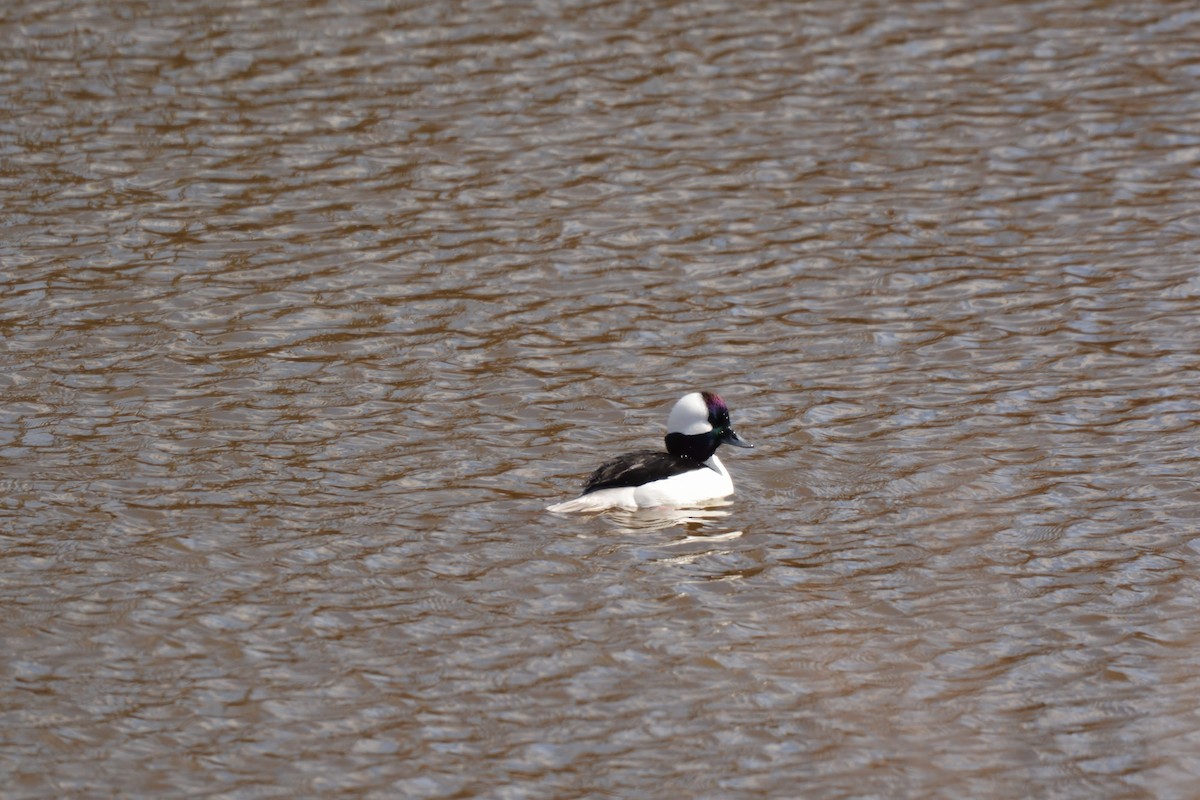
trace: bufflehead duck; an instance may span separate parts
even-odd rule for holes
[[[587,479],[580,497],[550,506],[546,509],[553,512],[590,512],[611,508],[636,509],[666,506],[688,506],[728,496],[734,492],[732,480],[714,451],[723,443],[746,448],[754,447],[738,435],[731,426],[728,408],[719,396],[710,392],[692,392],[677,401],[669,415],[665,440],[667,452],[643,450],[622,455],[602,465]]]

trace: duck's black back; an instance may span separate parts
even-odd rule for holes
[[[607,462],[595,470],[584,485],[583,495],[602,489],[638,486],[705,467],[704,463],[665,452],[645,450],[625,454]]]

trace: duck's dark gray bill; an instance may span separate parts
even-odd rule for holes
[[[753,445],[741,437],[733,429],[727,429],[719,439],[724,443],[739,447],[748,448],[753,448]]]

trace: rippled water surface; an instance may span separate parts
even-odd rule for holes
[[[1200,775],[1200,92],[1200,14],[1192,3],[990,2],[244,2],[81,3],[19,0],[0,11],[0,676],[0,780],[4,797],[1193,798]],[[695,388],[721,391],[753,449],[724,455],[739,490],[732,504],[703,513],[562,517],[544,512],[610,455],[659,444],[670,403]]]

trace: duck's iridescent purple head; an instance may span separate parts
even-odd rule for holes
[[[684,396],[675,404],[668,418],[667,448],[672,454],[701,461],[707,461],[721,443],[741,447],[753,447],[732,429],[728,407],[718,395],[711,392],[695,392]]]

